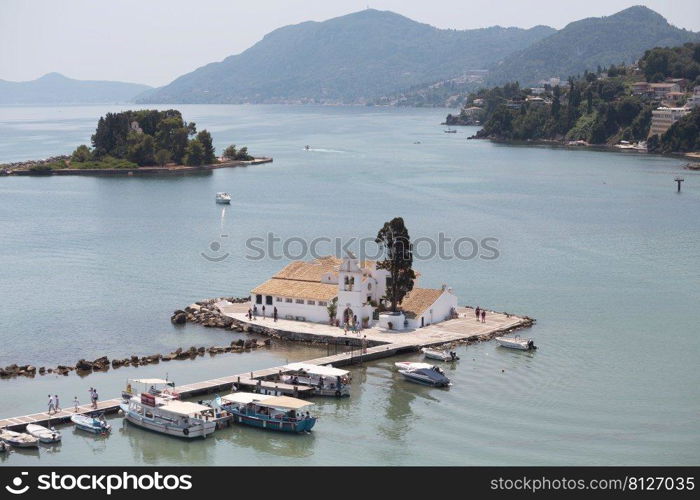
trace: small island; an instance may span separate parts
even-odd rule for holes
[[[272,158],[251,156],[245,146],[238,148],[233,144],[228,146],[220,157],[216,157],[211,135],[205,128],[198,133],[195,122],[185,122],[179,110],[132,110],[116,113],[108,113],[99,119],[96,131],[91,138],[92,149],[84,144],[77,147],[71,155],[57,156],[42,160],[19,162],[0,166],[0,173],[7,175],[27,175],[142,174],[201,172],[214,169],[272,162]]]

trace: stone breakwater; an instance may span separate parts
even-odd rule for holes
[[[141,356],[133,355],[129,357],[109,359],[106,355],[93,360],[80,359],[73,365],[60,365],[52,367],[13,364],[0,369],[0,378],[8,378],[20,376],[31,377],[50,374],[65,375],[74,372],[81,376],[96,372],[130,366],[140,366],[178,360],[194,359],[207,353],[212,356],[221,353],[242,352],[272,345],[269,338],[263,341],[255,339],[238,339],[225,346],[192,346],[188,348],[180,347],[167,354],[156,354]],[[176,310],[170,320],[175,324],[182,324],[188,321],[201,324],[207,327],[217,327],[237,331],[248,331],[236,321],[223,315],[215,306],[216,302],[226,301],[230,303],[239,303],[248,302],[248,298],[227,297],[207,300],[195,303],[182,310]]]

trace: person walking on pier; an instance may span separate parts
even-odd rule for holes
[[[277,322],[278,316],[278,312],[276,306],[275,306],[273,310],[273,316],[274,322]]]
[[[79,402],[77,396],[74,396],[73,404],[74,406],[74,410],[76,414],[78,411]]]
[[[477,308],[475,310],[476,320],[479,321],[480,315],[480,308],[478,305]]]
[[[90,390],[91,400],[92,406],[93,408],[97,408],[97,404],[98,396],[97,390],[91,387]]]
[[[265,305],[262,305],[262,314],[263,320],[266,319],[266,309]]]
[[[57,394],[55,395],[54,396],[54,407],[56,412],[61,411],[60,405],[59,402],[59,398]]]
[[[252,310],[249,308],[248,307],[247,316],[248,320],[252,320]]]
[[[257,309],[257,305],[254,305],[253,308],[253,319],[257,319],[257,315],[258,311]]]
[[[486,312],[482,308],[481,313],[481,322],[484,323],[485,323]]]
[[[50,415],[55,412],[55,406],[53,397],[49,394],[48,397],[48,414]]]

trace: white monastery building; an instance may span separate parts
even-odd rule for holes
[[[261,316],[264,305],[266,317],[271,317],[276,306],[278,318],[323,323],[330,323],[327,307],[331,301],[337,301],[336,317],[340,325],[351,324],[354,320],[363,327],[378,326],[390,329],[418,328],[454,317],[458,299],[446,285],[439,289],[413,288],[400,304],[401,313],[394,315],[376,313],[378,306],[385,303],[384,298],[390,274],[387,270],[378,269],[375,261],[359,261],[352,253],[344,258],[325,256],[308,262],[296,261],[290,263],[271,278],[251,291],[251,302],[257,309],[257,314]]]

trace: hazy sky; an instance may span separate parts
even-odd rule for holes
[[[275,28],[308,20],[320,21],[366,8],[394,11],[415,20],[443,28],[468,29],[495,25],[529,27],[540,24],[561,28],[570,22],[583,18],[609,15],[640,2],[632,0],[591,0],[573,2],[569,0],[386,0],[363,1],[349,0],[15,0],[0,0],[0,79],[17,81],[30,80],[49,72],[60,72],[71,78],[127,81],[157,85],[169,83],[174,78],[205,64],[245,50]],[[700,32],[700,0],[650,0],[642,3],[661,14],[678,27]]]

